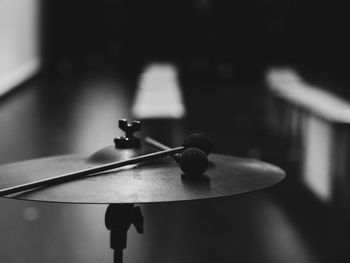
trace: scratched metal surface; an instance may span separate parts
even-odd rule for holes
[[[30,190],[8,196],[11,198],[35,201],[73,203],[103,204],[116,203],[143,203],[166,202],[194,200],[229,196],[253,191],[268,187],[277,183],[284,178],[284,172],[278,167],[256,160],[217,154],[211,154],[209,168],[199,180],[187,180],[176,163],[170,158],[165,158],[159,162],[155,161],[150,164],[143,164],[133,167],[106,172],[51,186]],[[100,159],[99,155],[110,156],[109,147],[87,159],[78,155],[71,155],[37,159],[0,166],[0,188],[52,177],[66,173],[92,167],[97,164],[95,160]],[[125,155],[130,155],[130,151],[120,150]],[[118,154],[118,158],[124,159],[123,154]],[[104,156],[105,161],[113,158]],[[107,155],[103,154],[107,149]]]

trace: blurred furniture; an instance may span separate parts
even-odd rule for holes
[[[268,97],[266,118],[269,131],[284,144],[286,150],[284,154],[286,159],[299,177],[292,179],[296,182],[300,182],[324,203],[339,208],[347,213],[349,202],[349,166],[348,161],[350,145],[349,129],[350,119],[350,102],[336,96],[319,87],[306,82],[294,71],[290,69],[272,69],[267,74]]]

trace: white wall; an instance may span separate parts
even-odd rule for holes
[[[39,4],[40,0],[0,0],[0,96],[32,75],[39,69],[40,62],[39,57],[39,19]]]

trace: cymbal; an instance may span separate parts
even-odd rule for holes
[[[14,199],[49,202],[100,204],[123,203],[149,203],[183,201],[222,197],[250,192],[271,186],[283,180],[285,173],[278,167],[261,161],[218,154],[209,154],[209,167],[205,174],[196,180],[183,176],[178,164],[169,156],[156,161],[88,176],[80,179],[9,195],[5,197]],[[0,166],[0,189],[41,179],[52,177],[77,170],[90,168],[98,164],[124,159],[140,154],[134,150],[116,150],[113,146],[109,146],[89,157],[78,155],[66,155],[43,158],[8,164]],[[142,153],[152,151],[152,149],[143,147]]]

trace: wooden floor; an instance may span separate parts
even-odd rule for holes
[[[145,219],[145,233],[141,235],[131,228],[128,239],[128,247],[125,253],[125,262],[174,263],[200,262],[293,263],[346,262],[348,235],[344,225],[336,219],[321,205],[301,191],[295,191],[288,181],[268,190],[223,199],[169,204],[141,205]],[[71,76],[55,77],[43,75],[31,81],[19,89],[0,100],[0,164],[27,159],[71,153],[90,154],[105,146],[113,143],[113,138],[122,134],[117,127],[118,118],[130,118],[130,111],[137,82],[134,78],[125,77],[116,70],[110,68],[101,72],[88,70]],[[112,252],[109,247],[109,234],[104,225],[105,205],[71,205],[28,202],[0,199],[0,262],[15,263],[29,262],[44,263],[79,263],[96,262],[103,263],[112,262]],[[263,126],[263,83],[259,81],[235,80],[227,81],[201,80],[184,73],[181,77],[181,85],[185,98],[187,117],[183,120],[156,120],[144,122],[145,132],[173,145],[180,143],[184,131],[199,128],[204,129],[215,140],[215,152],[273,160],[266,148]]]

